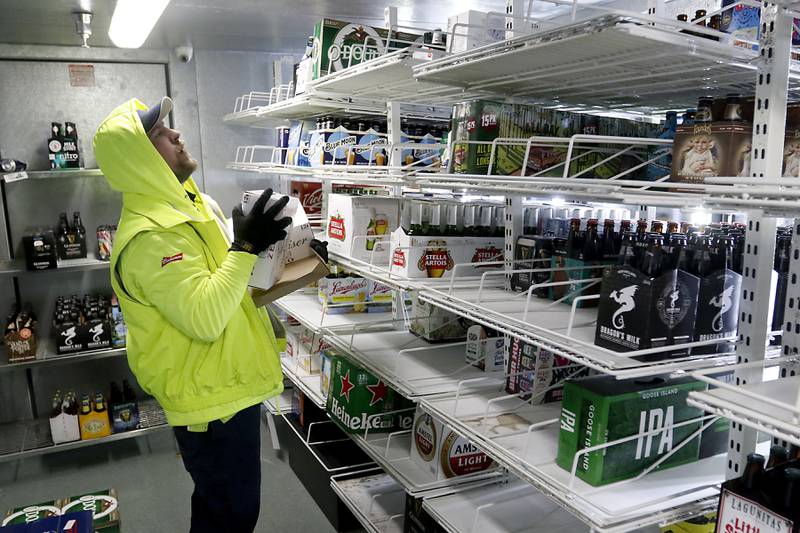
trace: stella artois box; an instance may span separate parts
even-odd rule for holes
[[[329,194],[328,199],[327,237],[329,251],[373,264],[386,265],[389,261],[389,236],[393,229],[398,227],[400,214],[400,199],[369,196],[353,196],[341,194]]]
[[[493,467],[494,462],[472,443],[452,431],[431,415],[417,408],[414,419],[412,434],[411,456],[413,461],[430,474],[432,479],[438,480],[452,478],[463,475],[474,474],[485,471]]]
[[[93,523],[94,531],[98,533],[109,533],[120,525],[120,518],[118,497],[115,489],[102,490],[70,497],[62,501],[62,514],[79,511],[91,511],[93,514]]]
[[[366,303],[368,298],[369,282],[366,278],[349,276],[342,278],[321,278],[318,283],[318,296],[324,311],[328,314],[340,314],[366,312],[368,307]]]
[[[305,212],[302,207],[298,198],[290,197],[289,201],[276,218],[292,217],[292,224],[286,228],[287,237],[271,246],[259,255],[249,282],[249,286],[266,290],[271,288],[280,280],[286,264],[306,259],[315,255],[310,246],[310,242],[314,237]],[[242,210],[246,216],[263,192],[259,190],[244,192],[242,200]],[[281,198],[280,194],[274,193],[265,207],[267,209]]]
[[[583,449],[632,436],[639,436],[634,439],[581,455],[578,459],[576,475],[594,487],[634,477],[675,449],[674,453],[657,467],[663,469],[697,461],[699,457],[700,440],[697,436],[678,449],[679,445],[700,428],[700,421],[675,428],[676,424],[698,418],[703,414],[701,410],[687,405],[686,400],[690,391],[705,390],[706,384],[690,378],[671,379],[659,377],[644,379],[619,380],[611,376],[595,376],[566,382],[562,404],[558,452],[556,462],[563,469],[571,471],[575,455]]]
[[[343,357],[336,357],[332,362],[329,392],[326,405],[327,410],[333,419],[348,433],[357,433],[364,434],[367,430],[371,433],[410,429],[413,412],[394,413],[409,406],[409,402],[393,390],[381,379]]]

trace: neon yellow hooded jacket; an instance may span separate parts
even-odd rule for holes
[[[135,98],[115,109],[98,128],[93,143],[95,156],[111,187],[123,193],[123,205],[111,260],[111,279],[128,327],[127,354],[129,364],[141,387],[156,398],[164,409],[169,424],[175,426],[195,426],[230,416],[282,391],[282,377],[275,337],[266,310],[257,309],[246,287],[257,256],[241,252],[228,252],[229,243],[210,207],[202,198],[191,177],[182,186],[147,137],[136,111],[148,108]]]

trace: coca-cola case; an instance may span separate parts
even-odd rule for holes
[[[636,269],[626,266],[615,266],[604,269],[600,297],[595,342],[599,346],[621,352],[634,351],[691,342],[694,337],[694,329],[697,312],[697,301],[700,279],[682,270],[671,270],[656,278],[646,276]],[[661,358],[688,355],[688,348],[679,348],[671,351],[638,357],[642,360],[656,360]]]
[[[739,296],[741,291],[742,275],[727,269],[723,269],[714,272],[700,279],[697,314],[695,325],[694,341],[703,341],[733,336],[737,334],[739,314]],[[692,354],[706,354],[732,352],[735,348],[733,341],[692,348]]]

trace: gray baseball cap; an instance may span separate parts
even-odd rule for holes
[[[146,133],[149,133],[158,122],[162,120],[165,120],[173,108],[173,103],[170,97],[164,96],[160,102],[145,111],[137,111],[143,127]]]

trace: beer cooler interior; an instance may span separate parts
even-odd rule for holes
[[[786,533],[800,531],[800,3],[794,0],[407,0],[384,4],[359,0],[278,2],[274,0],[5,0],[0,30],[0,306],[7,313],[0,357],[0,532],[68,530],[104,533],[189,531],[193,483],[157,393],[130,370],[147,359],[139,325],[126,326],[127,299],[112,288],[123,198],[107,181],[92,140],[106,116],[132,97],[151,107],[169,95],[172,111],[161,117],[198,161],[193,183],[229,217],[237,206],[247,218],[264,189],[289,198],[287,235],[256,258],[241,305],[268,310],[278,353],[251,354],[281,365],[283,391],[260,400],[261,512],[255,531],[451,533]],[[161,270],[185,258],[165,250]],[[311,239],[328,243],[325,256]],[[159,354],[173,348],[165,336]]]

